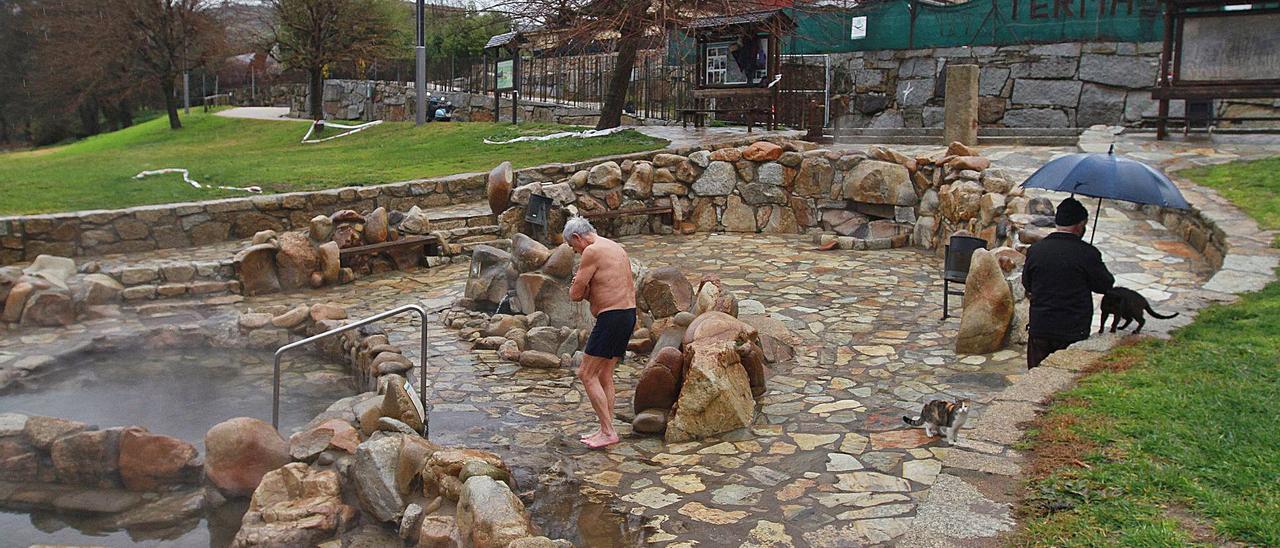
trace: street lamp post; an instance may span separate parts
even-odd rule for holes
[[[416,11],[416,45],[415,49],[416,63],[416,76],[415,80],[416,96],[415,121],[417,125],[422,125],[429,119],[426,110],[426,61],[424,15],[424,0],[417,0]]]

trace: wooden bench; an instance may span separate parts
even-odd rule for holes
[[[396,250],[418,246],[424,247],[424,256],[435,256],[440,254],[441,243],[438,237],[431,235],[424,236],[413,235],[403,237],[398,240],[345,248],[340,250],[340,259],[345,265],[345,260],[354,257],[374,254],[386,251]]]
[[[695,127],[703,127],[702,119],[704,114],[734,114],[739,113],[746,114],[750,114],[747,121],[747,126],[749,134],[757,123],[756,116],[761,114],[766,120],[769,116],[769,111],[762,109],[713,109],[683,108],[677,110],[682,123],[682,128],[687,128],[689,119],[694,117],[694,123]]]
[[[612,210],[585,212],[581,213],[582,217],[587,219],[600,218],[612,218],[635,215],[645,215],[660,214],[671,215],[674,223],[674,205],[662,206],[616,210]]]

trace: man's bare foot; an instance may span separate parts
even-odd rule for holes
[[[598,427],[597,429],[588,434],[584,434],[580,436],[580,440],[585,442],[587,439],[599,436],[603,432]]]
[[[602,432],[596,435],[586,439],[582,442],[592,449],[600,449],[611,445],[616,444],[620,441],[619,437],[616,432],[610,435],[607,435]]]

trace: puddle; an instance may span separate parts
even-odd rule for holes
[[[93,518],[47,512],[20,513],[0,510],[0,546],[56,545],[95,546],[120,546],[224,548],[230,546],[240,526],[241,517],[248,507],[248,500],[230,502],[212,511],[209,515],[167,528],[105,531],[94,527]]]
[[[184,439],[203,449],[203,435],[213,425],[233,417],[248,416],[271,421],[272,354],[268,352],[205,347],[139,351],[88,352],[63,359],[38,377],[25,379],[0,396],[0,412],[15,412],[72,419],[103,427],[140,425],[152,432]],[[281,430],[285,437],[326,409],[333,401],[356,393],[345,366],[301,353],[282,363]]]

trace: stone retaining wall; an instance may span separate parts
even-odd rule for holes
[[[1134,126],[1144,117],[1156,115],[1156,102],[1149,96],[1157,78],[1161,42],[1131,43],[1093,42],[1032,45],[990,46],[844,53],[831,55],[834,76],[832,93],[842,95],[832,104],[837,127],[941,127],[943,123],[944,67],[949,63],[979,65],[979,122],[986,127],[1086,127],[1097,124]],[[1273,115],[1280,113],[1280,101],[1230,101],[1222,100],[1217,103],[1218,116]],[[1183,101],[1172,101],[1171,115],[1182,116]]]
[[[480,172],[381,185],[242,197],[208,201],[142,206],[117,210],[94,210],[39,215],[0,217],[0,265],[28,262],[43,254],[71,257],[143,252],[161,249],[192,247],[246,239],[263,230],[285,231],[305,228],[313,217],[344,209],[372,210],[378,207],[404,211],[416,206],[427,208],[475,202],[484,199],[486,176]],[[523,182],[558,178],[599,160],[571,164],[553,164],[516,170],[517,180]],[[433,220],[433,225],[443,230],[492,224],[488,218]],[[653,156],[652,152],[615,157],[620,161],[627,158]]]
[[[415,119],[417,93],[414,84],[393,81],[332,79],[325,81],[323,102],[324,118],[334,120],[377,120],[402,121]],[[595,125],[598,119],[598,109],[566,106],[554,103],[521,100],[517,114],[519,122],[550,122],[573,125]],[[490,95],[453,91],[429,90],[429,97],[442,98],[454,105],[453,121],[494,122],[495,99]],[[309,90],[306,84],[296,84],[286,88],[286,102],[290,109],[290,117],[309,118]],[[498,118],[509,121],[511,113],[511,102],[505,97],[499,104],[501,109]],[[630,126],[654,122],[623,115],[623,123]]]

